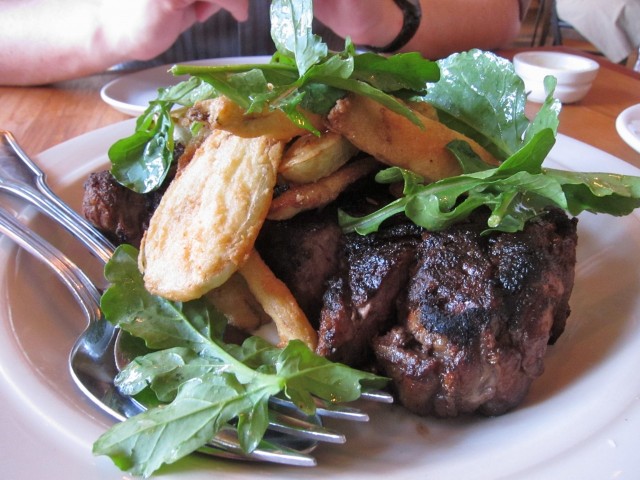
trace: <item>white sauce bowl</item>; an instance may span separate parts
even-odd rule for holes
[[[560,52],[538,51],[531,51],[516,54],[513,60],[515,71],[524,81],[529,100],[540,103],[544,102],[546,95],[544,89],[544,78],[549,75],[554,76],[557,80],[557,85],[554,96],[563,103],[572,103],[581,100],[590,89],[599,69],[599,63],[589,58]]]

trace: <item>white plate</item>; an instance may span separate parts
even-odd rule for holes
[[[640,153],[640,104],[637,104],[626,109],[620,113],[616,120],[616,128],[621,138],[630,146],[635,150]]]
[[[580,220],[577,276],[567,331],[547,353],[546,372],[534,385],[524,404],[514,411],[498,418],[475,418],[444,421],[414,417],[395,406],[366,405],[373,419],[367,424],[339,425],[347,434],[347,444],[322,446],[316,453],[320,466],[308,469],[220,461],[193,456],[163,470],[162,479],[246,479],[250,478],[392,480],[422,478],[434,480],[545,479],[578,479],[632,478],[640,472],[640,457],[637,453],[640,428],[640,270],[640,212],[623,218],[583,215]],[[117,470],[106,457],[92,457],[91,444],[112,422],[82,397],[67,374],[67,352],[84,323],[71,297],[44,267],[4,239],[0,239],[0,399],[0,461],[3,478],[70,480],[131,478]],[[84,135],[48,150],[37,158],[64,199],[79,209],[83,180],[89,172],[106,164],[105,151],[112,142],[132,132],[132,120]],[[551,157],[558,168],[609,171],[638,175],[640,171],[600,151],[561,135]],[[88,262],[63,232],[53,231],[40,216],[33,222],[80,262]]]
[[[138,116],[147,108],[149,101],[155,99],[159,88],[175,85],[188,77],[184,76],[175,76],[168,71],[174,64],[169,64],[123,75],[109,82],[100,91],[102,100],[117,110],[129,115]],[[193,65],[223,65],[247,63],[264,63],[270,60],[270,56],[255,56],[253,57],[233,57],[184,62]]]

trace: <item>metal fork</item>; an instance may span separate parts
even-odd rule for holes
[[[52,192],[41,169],[26,155],[10,132],[0,130],[2,141],[0,153],[0,190],[21,198],[42,211],[73,234],[103,263],[109,259],[114,249],[113,245],[100,233]],[[103,338],[100,355],[106,358],[113,367],[109,381],[115,374],[115,362],[113,358],[113,346],[116,334],[113,327],[100,316],[94,321],[89,323],[89,332],[80,336],[70,355],[70,368],[74,379],[83,392],[98,406],[119,420],[138,412],[137,408],[127,397],[120,395],[110,382],[96,381],[94,345],[86,345],[86,339],[99,335]],[[273,399],[272,414],[272,428],[316,441],[345,442],[344,436],[321,427],[318,419],[315,424],[300,423],[298,419],[292,419],[291,414],[300,414],[290,402],[280,399]],[[346,406],[339,406],[318,400],[317,415],[364,421],[369,420],[365,412]],[[215,450],[208,452],[218,455],[236,457],[241,451],[236,439],[224,438]],[[283,457],[264,456],[260,451],[251,457],[261,456],[260,460],[301,465],[311,464],[309,458],[293,460],[290,454]],[[394,400],[387,392],[371,391],[363,393],[363,398],[376,401],[389,403]],[[5,228],[16,221],[4,215]],[[34,234],[21,228],[22,237]],[[277,411],[283,408],[287,411],[287,416]],[[74,267],[82,276],[87,277],[80,270]],[[67,258],[64,263],[69,266],[70,262]],[[12,225],[14,233],[18,226]]]
[[[248,454],[241,451],[234,429],[230,428],[224,430],[209,443],[202,452],[219,456],[257,460],[301,466],[315,466],[315,460],[308,454],[317,446],[317,441],[344,442],[344,436],[338,433],[334,433],[322,427],[318,418],[302,416],[294,411],[289,411],[285,414],[274,410],[270,412],[272,423],[270,433],[255,451]],[[41,237],[18,221],[4,210],[0,208],[0,231],[51,268],[70,291],[81,307],[88,320],[90,332],[107,328],[109,324],[103,318],[99,307],[100,293],[87,276],[67,257]],[[108,404],[98,397],[93,389],[84,382],[83,373],[75,369],[74,376],[85,393],[116,419],[121,421],[142,411],[138,403],[127,397],[122,395],[111,384],[108,393],[117,400]],[[92,341],[90,334],[86,341]],[[114,337],[110,334],[106,338],[111,339]],[[113,343],[109,342],[107,347],[111,347]],[[106,392],[100,392],[101,398]]]

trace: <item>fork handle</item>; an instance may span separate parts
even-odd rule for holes
[[[91,252],[95,256],[105,263],[110,259],[115,249],[114,245],[85,219],[71,208],[52,191],[47,182],[45,173],[29,157],[20,146],[10,131],[0,130],[2,140],[3,150],[0,160],[0,171],[2,175],[0,179],[0,189],[19,197],[25,200],[36,207],[79,239]]]

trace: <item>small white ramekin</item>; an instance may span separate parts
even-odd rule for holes
[[[553,76],[558,80],[554,96],[563,103],[572,103],[581,100],[587,93],[591,87],[599,69],[599,63],[586,57],[561,52],[539,51],[530,51],[516,54],[513,60],[515,71],[524,81],[529,100],[540,103],[545,101],[546,95],[544,88],[544,78],[549,75]]]

